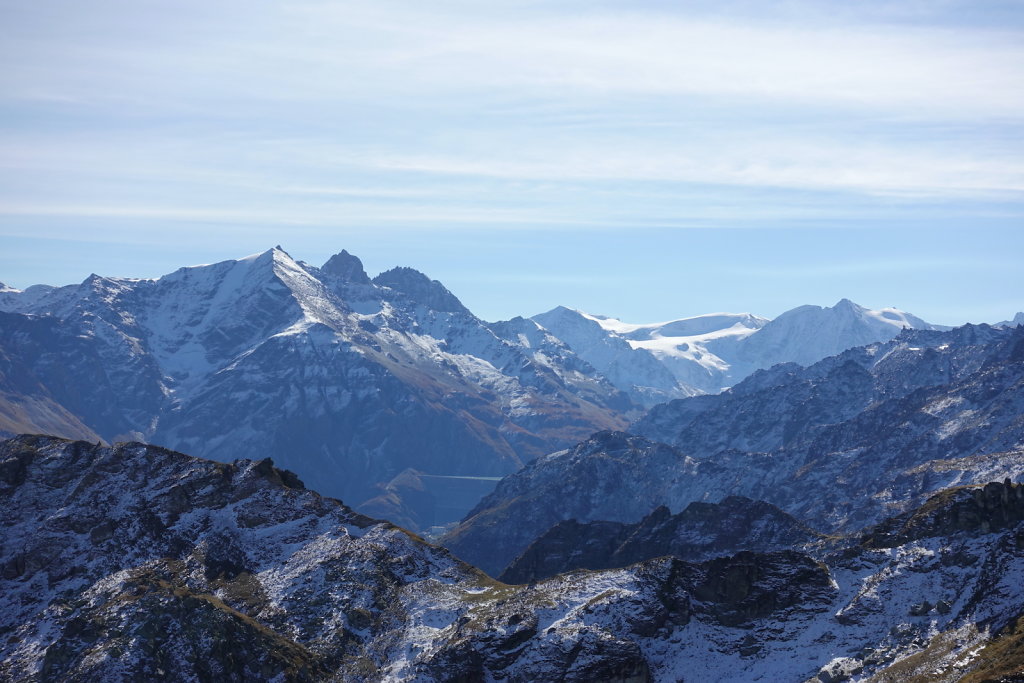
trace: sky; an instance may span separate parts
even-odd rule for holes
[[[845,297],[871,307],[895,306],[940,324],[1005,320],[1024,308],[1024,2],[983,0],[618,2],[600,0],[344,1],[0,0],[0,281],[15,287],[79,282],[90,274],[154,278],[184,265],[238,258],[279,244],[294,257],[318,266],[343,248],[361,257],[370,275],[400,264],[414,267],[443,282],[475,313],[488,320],[535,314],[560,304],[640,323],[720,311],[747,311],[770,317],[801,304],[831,305]]]

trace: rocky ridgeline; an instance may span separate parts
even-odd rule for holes
[[[800,552],[742,553],[694,563],[666,556],[614,570],[569,572],[521,586],[501,583],[396,527],[358,515],[339,502],[304,488],[295,476],[266,460],[217,463],[138,443],[105,446],[27,435],[0,443],[0,679],[21,681],[170,680],[390,681],[447,680],[673,681],[694,676],[702,680],[830,680],[854,671],[883,673],[927,653],[924,666],[949,675],[997,670],[999,658],[978,656],[1000,641],[989,638],[1024,612],[1024,550],[1014,541],[1022,525],[958,532],[949,537],[916,539],[894,549],[864,548],[820,562]],[[931,657],[940,636],[953,643]]]
[[[666,499],[674,487],[693,476],[695,463],[672,447],[622,432],[599,432],[570,450],[550,454],[532,462],[515,474],[504,478],[493,493],[484,498],[459,526],[440,541],[457,555],[496,576],[534,540],[562,520],[634,522],[646,516],[657,503]]]
[[[670,555],[690,561],[699,561],[741,550],[768,552],[802,547],[817,539],[818,534],[774,506],[734,495],[717,504],[694,502],[677,515],[672,515],[666,506],[660,506],[638,523],[630,524],[602,521],[583,523],[572,520],[559,522],[537,539],[505,569],[499,578],[510,583],[520,583],[576,569],[601,569],[622,567],[656,557]]]
[[[931,498],[921,507],[903,515],[885,521],[869,530],[864,536],[862,542],[868,548],[890,548],[921,539],[948,536],[964,531],[969,531],[984,534],[1016,527],[1024,518],[1024,485],[1014,483],[1008,478],[1002,482],[991,482],[981,487],[963,487],[946,490]]]

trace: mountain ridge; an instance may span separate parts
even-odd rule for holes
[[[148,280],[89,277],[85,282],[22,299],[9,292],[0,304],[22,317],[22,325],[39,329],[47,316],[64,321],[68,343],[9,336],[10,353],[24,355],[17,345],[26,342],[43,354],[46,367],[64,370],[46,375],[46,382],[86,398],[83,411],[111,405],[108,413],[85,419],[86,427],[107,440],[143,439],[222,459],[272,452],[324,489],[360,501],[377,496],[377,489],[409,466],[438,474],[495,475],[510,472],[554,443],[569,443],[601,427],[623,425],[634,406],[555,338],[534,334],[532,347],[514,335],[503,338],[461,306],[444,286],[409,268],[387,271],[378,285],[367,279],[357,256],[339,252],[322,269],[302,264],[277,247],[242,259],[180,269],[161,278]],[[61,350],[74,339],[85,340],[101,368],[99,381]],[[98,386],[120,388],[114,401],[95,396]],[[66,423],[45,416],[39,427],[67,428]]]

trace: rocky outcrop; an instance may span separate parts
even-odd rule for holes
[[[0,645],[0,680],[143,680],[165,678],[215,680],[387,680],[422,677],[448,681],[494,671],[516,672],[512,680],[526,680],[535,673],[566,680],[620,679],[645,681],[650,671],[635,636],[613,634],[606,625],[579,621],[593,606],[594,589],[585,581],[559,581],[545,588],[512,588],[496,582],[392,525],[362,517],[338,502],[305,489],[293,474],[275,467],[270,460],[217,463],[134,442],[109,447],[45,437],[20,437],[0,443]],[[653,568],[642,575],[621,577],[632,589],[623,591],[668,620],[666,578]],[[564,599],[568,627],[539,625],[537,609]],[[638,624],[644,619],[612,600],[599,601],[611,619]],[[411,660],[399,655],[410,646],[423,654]],[[439,628],[422,632],[423,623]]]
[[[716,558],[687,569],[687,583],[693,586],[693,594],[718,624],[731,627],[747,625],[756,620],[770,617],[783,618],[784,613],[795,608],[805,613],[816,610],[825,611],[838,592],[826,566],[803,554],[791,551],[772,553],[756,553],[745,551],[732,556]]]
[[[387,287],[406,296],[412,301],[435,311],[468,314],[468,311],[454,295],[437,280],[432,280],[422,273],[412,268],[404,267],[397,267],[380,274],[373,279],[373,284],[382,287]]]
[[[903,515],[889,519],[866,532],[862,540],[864,546],[872,548],[888,548],[927,538],[951,536],[960,532],[969,531],[985,534],[1014,527],[1024,520],[1024,484],[1018,484],[1007,479],[1002,482],[991,482],[981,487],[962,487],[946,490],[928,500],[923,506]]]
[[[494,492],[485,497],[460,525],[444,536],[441,542],[459,556],[496,576],[537,537],[562,520],[632,522],[641,519],[650,512],[651,502],[662,499],[673,486],[692,475],[693,462],[671,447],[622,432],[600,432],[570,450],[547,455],[500,482]]]
[[[343,249],[340,253],[331,256],[321,268],[321,272],[331,279],[338,280],[344,283],[352,283],[362,285],[369,285],[371,281],[364,269],[360,259]]]

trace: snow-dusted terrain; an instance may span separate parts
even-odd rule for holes
[[[969,673],[993,678],[1013,672],[1021,638],[1013,624],[1024,612],[1024,487],[1008,483],[942,492],[918,510],[840,542],[818,558],[790,550],[767,553],[743,552],[694,564],[666,556],[619,569],[569,573],[526,585],[502,584],[402,530],[355,514],[339,502],[304,489],[299,479],[266,461],[220,464],[133,442],[110,448],[47,437],[21,437],[0,443],[0,667],[0,679],[21,681],[248,680],[303,681],[667,681],[690,680],[752,681],[865,680],[875,674],[902,680],[913,671],[927,680],[954,681]]]

